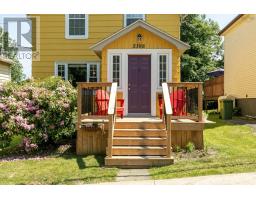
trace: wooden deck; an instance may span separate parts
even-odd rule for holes
[[[163,84],[164,110],[164,114],[163,119],[148,116],[142,117],[124,117],[123,119],[116,117],[115,112],[116,84],[112,85],[109,91],[111,90],[110,95],[108,114],[105,116],[86,115],[82,113],[82,102],[78,98],[78,110],[79,120],[77,128],[77,154],[81,155],[96,154],[106,154],[105,165],[111,167],[123,167],[127,168],[140,167],[146,167],[168,165],[174,163],[172,155],[172,149],[178,146],[184,148],[189,142],[193,142],[197,149],[201,149],[204,147],[203,140],[203,132],[204,124],[209,122],[202,120],[202,83],[181,83],[181,85],[174,83],[166,84]],[[196,112],[186,105],[186,116],[172,116],[172,109],[169,92],[169,87],[177,87],[186,88],[187,93],[191,88],[199,95],[196,102],[189,103],[198,109]],[[84,83],[79,85],[79,91],[82,87],[89,88],[93,86]],[[110,86],[110,83],[104,83],[104,86]],[[94,82],[93,88],[97,86]],[[81,97],[81,94],[77,96]]]

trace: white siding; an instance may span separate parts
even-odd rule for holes
[[[11,78],[10,67],[0,62],[0,83],[2,83],[6,81],[11,80]]]

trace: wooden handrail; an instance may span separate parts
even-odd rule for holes
[[[171,121],[172,109],[170,97],[169,88],[167,84],[168,83],[162,83],[163,95],[164,99],[163,103],[166,115],[165,121],[166,125],[167,139],[167,144],[166,155],[169,159],[171,156],[171,125]]]
[[[112,152],[113,138],[115,122],[116,103],[116,102],[117,84],[118,83],[112,83],[110,95],[110,97],[108,111],[109,124],[108,131],[108,145],[107,154],[110,159],[112,156]]]
[[[116,99],[117,87],[117,83],[112,83],[111,89],[109,102],[108,113],[109,115],[113,115],[115,113]]]
[[[101,87],[107,87],[112,85],[112,83],[110,82],[77,82],[77,86],[79,86],[83,89],[84,88]]]
[[[162,83],[163,94],[164,100],[165,110],[167,115],[171,115],[172,113],[172,108],[170,98],[169,89],[167,83]]]

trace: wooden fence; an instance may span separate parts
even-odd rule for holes
[[[204,100],[217,100],[219,96],[223,96],[224,94],[224,75],[222,76],[216,77],[209,80],[205,81],[204,86]]]

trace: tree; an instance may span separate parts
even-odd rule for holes
[[[7,32],[3,32],[3,30],[0,26],[0,54],[2,54],[13,61],[13,63],[11,66],[11,77],[12,81],[17,82],[22,81],[20,80],[24,79],[23,69],[21,64],[17,58],[18,49],[16,45],[15,41],[10,38]]]
[[[219,28],[218,24],[214,21],[210,19],[207,19],[205,15],[192,14],[190,15],[182,15],[181,20],[181,40],[189,44],[191,48],[183,54],[181,58],[181,76],[182,81],[203,81],[207,79],[207,72],[211,71],[217,68],[223,67],[223,48],[221,38],[218,36]]]

